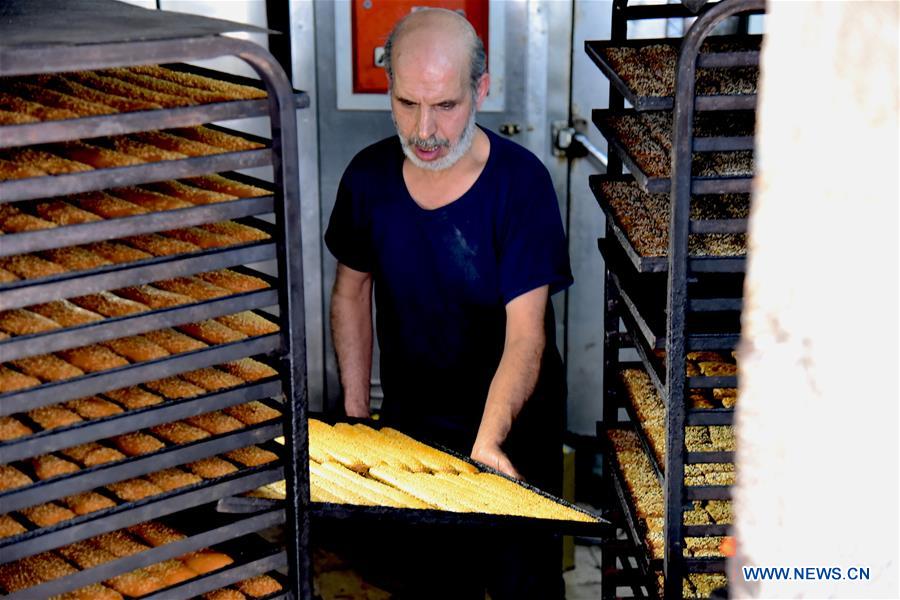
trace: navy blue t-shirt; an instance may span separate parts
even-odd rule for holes
[[[532,152],[485,129],[490,141],[489,158],[480,176],[469,190],[454,202],[432,211],[419,206],[408,193],[402,174],[404,155],[396,135],[367,147],[354,158],[343,175],[324,241],[338,261],[355,270],[373,274],[385,417],[410,423],[437,422],[439,427],[462,428],[470,438],[474,435],[505,343],[505,304],[525,292],[549,284],[551,294],[573,283],[557,200],[548,171]],[[552,368],[542,369],[541,379],[563,377],[555,342],[552,313],[548,309],[546,362],[554,363]],[[535,396],[542,390],[559,387],[544,381],[537,386]]]

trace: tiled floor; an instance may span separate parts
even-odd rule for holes
[[[596,600],[600,598],[600,584],[601,580],[600,561],[600,547],[575,545],[575,569],[565,573],[564,578],[566,585],[566,600]]]

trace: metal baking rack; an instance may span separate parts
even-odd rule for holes
[[[108,22],[121,4],[100,0],[87,3],[67,2],[66,6],[22,4],[29,32],[0,39],[0,77],[158,64],[266,89],[266,99],[227,102],[0,127],[0,146],[7,148],[194,125],[252,116],[269,116],[272,141],[240,133],[239,137],[264,142],[262,149],[0,182],[0,202],[6,203],[272,165],[273,183],[269,185],[229,173],[236,179],[270,190],[270,195],[42,231],[4,236],[2,255],[12,255],[235,218],[270,232],[271,240],[221,248],[0,285],[0,310],[206,271],[272,260],[277,260],[276,288],[98,322],[77,328],[3,341],[3,359],[87,344],[240,311],[277,305],[279,332],[0,395],[0,414],[13,414],[244,357],[265,355],[279,373],[278,379],[260,381],[183,401],[166,401],[152,407],[45,432],[0,445],[0,452],[12,461],[74,445],[250,400],[281,396],[282,419],[104,465],[3,493],[4,512],[282,436],[287,445],[267,443],[282,459],[134,502],[118,502],[117,506],[1,540],[3,563],[139,522],[191,511],[189,520],[197,525],[188,541],[147,551],[132,564],[125,559],[19,592],[15,598],[63,593],[124,571],[232,538],[234,564],[147,597],[157,599],[188,598],[262,573],[286,567],[285,593],[301,599],[311,597],[306,497],[294,493],[279,509],[266,513],[235,515],[224,525],[213,509],[216,501],[287,477],[289,489],[307,489],[306,380],[296,109],[310,105],[307,95],[293,91],[284,72],[267,51],[249,42],[219,34],[244,28],[237,24],[170,13],[147,12],[155,27],[139,27],[140,18]],[[254,83],[182,63],[234,55],[250,65],[261,78]],[[69,24],[63,13],[70,10],[79,13],[72,27],[92,23],[103,32],[102,38],[62,41],[53,33]],[[283,522],[287,548],[246,536]],[[274,225],[252,218],[274,212]],[[2,26],[15,32],[15,19]]]
[[[159,519],[164,523],[186,533],[186,538],[146,550],[133,555],[120,558],[7,596],[11,600],[50,596],[95,582],[109,579],[127,572],[180,556],[209,546],[236,559],[225,571],[235,578],[231,583],[241,580],[239,568],[256,561],[281,555],[281,559],[275,568],[284,566],[283,552],[273,553],[273,548],[252,534],[256,531],[281,524],[285,520],[284,509],[273,509],[240,520],[212,513],[210,506],[187,510],[173,517]],[[206,587],[215,584],[215,573],[204,576],[199,576],[187,581],[199,584],[206,591],[216,588]],[[161,591],[165,598],[188,598],[171,587]],[[205,529],[198,528],[196,522],[201,519],[209,524]],[[259,573],[255,569],[252,574]]]
[[[760,36],[709,36],[713,29],[729,16],[763,13],[763,0],[728,0],[691,6],[676,5],[629,6],[628,0],[614,0],[611,41],[585,43],[586,52],[610,81],[609,110],[593,112],[594,123],[607,138],[612,150],[607,174],[590,178],[590,186],[606,216],[606,237],[598,243],[606,263],[604,377],[606,391],[603,422],[598,423],[598,437],[606,438],[606,428],[623,425],[634,429],[659,478],[665,500],[665,559],[653,562],[614,458],[608,454],[609,486],[619,500],[622,517],[617,523],[634,547],[625,544],[623,552],[640,557],[637,568],[623,574],[614,557],[604,563],[611,586],[604,586],[603,597],[613,597],[621,580],[637,593],[657,594],[656,571],[665,573],[664,597],[681,598],[683,580],[688,573],[724,572],[724,558],[684,557],[685,538],[728,535],[729,525],[684,525],[682,512],[694,500],[729,499],[728,486],[685,486],[685,464],[734,461],[732,452],[688,452],[685,447],[685,425],[730,425],[734,409],[694,409],[686,404],[689,389],[704,392],[737,386],[737,377],[687,376],[687,351],[733,348],[739,338],[739,313],[743,305],[741,281],[747,258],[741,255],[706,256],[689,253],[688,238],[690,234],[733,234],[746,232],[746,218],[696,218],[690,213],[692,195],[750,192],[752,168],[740,177],[699,177],[701,164],[709,165],[718,152],[747,152],[753,145],[750,116],[744,113],[732,127],[724,111],[756,109],[755,85],[743,85],[744,94],[706,95],[714,86],[703,87],[713,73],[697,70],[722,68],[718,75],[748,76],[741,84],[752,84],[758,72]],[[629,230],[613,211],[613,201],[625,202],[625,198],[607,198],[601,184],[606,181],[628,182],[648,193],[668,194],[668,249],[659,256],[643,256],[632,239]],[[666,407],[666,453],[661,464],[657,459],[626,394],[618,382],[618,370],[627,365],[644,368]],[[676,83],[670,92],[652,96],[631,88],[605,53],[612,48],[627,48],[620,55],[644,56],[644,48],[661,43],[675,50],[670,73]],[[698,8],[698,17],[681,40],[627,40],[628,20],[688,17]],[[627,140],[652,140],[653,163],[638,155]],[[635,349],[639,363],[625,363],[624,350]],[[619,423],[619,407],[624,407],[631,424]],[[617,135],[623,122],[633,129],[627,135]],[[670,110],[671,117],[644,112]],[[629,68],[647,68],[641,64],[630,64]],[[605,444],[607,454],[612,451],[612,443]],[[670,133],[671,141],[658,136]],[[656,199],[653,211],[663,204]],[[625,110],[626,100],[634,110]],[[632,175],[622,175],[625,166]],[[658,223],[647,224],[649,232]]]

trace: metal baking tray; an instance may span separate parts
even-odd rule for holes
[[[618,138],[617,133],[609,126],[607,121],[595,118],[593,123],[607,140],[610,148],[614,149],[641,189],[649,193],[669,193],[671,184],[671,157],[666,156],[664,162],[669,169],[665,176],[648,174],[641,166],[630,148]],[[753,177],[752,168],[746,175],[734,176],[692,176],[691,183],[691,194],[751,193]],[[694,159],[711,156],[716,153],[694,153]]]
[[[755,115],[754,111],[717,111],[695,113],[693,132],[693,151],[700,152],[750,150],[754,148]],[[645,111],[605,109],[593,109],[592,120],[598,128],[609,129],[613,126],[609,123],[621,118],[637,119],[643,132],[650,132],[650,118],[668,118],[667,139],[671,141],[672,135],[672,111]]]
[[[116,113],[105,115],[4,126],[0,128],[3,148],[123,134],[154,129],[179,127],[211,122],[265,116],[269,114],[268,98],[252,100],[237,100],[171,108]],[[160,65],[167,68],[212,78],[218,80],[257,88],[265,90],[261,80],[224,73],[183,63]],[[309,108],[310,98],[305,92],[294,90],[295,109]]]
[[[252,150],[231,152],[173,160],[152,162],[128,166],[96,169],[89,171],[0,181],[0,202],[43,198],[138,184],[202,175],[211,173],[265,166],[272,164],[273,152],[268,139],[216,126],[211,127],[242,138],[264,144],[264,148]]]
[[[166,447],[158,451],[92,467],[83,468],[78,471],[49,479],[37,481],[29,485],[2,491],[0,498],[5,511],[11,511],[39,504],[63,497],[183,464],[246,446],[266,441],[282,435],[282,419],[273,419],[265,422],[184,444],[167,443]],[[257,399],[283,412],[284,408],[274,402]],[[0,539],[0,548],[7,543],[7,539]],[[84,515],[89,517],[106,511]],[[72,523],[78,519],[73,519],[63,523]],[[108,510],[115,511],[122,507]]]
[[[277,283],[269,276],[244,268],[233,269],[257,276],[269,283],[271,288],[233,294],[218,298],[138,313],[121,317],[106,318],[102,320],[72,327],[35,334],[16,336],[0,340],[0,356],[4,362],[30,356],[39,355],[143,333],[149,331],[191,323],[247,310],[263,308],[277,305]]]
[[[191,226],[229,219],[234,219],[272,212],[274,208],[274,199],[271,195],[237,199],[218,203],[164,211],[151,212],[146,214],[57,227],[47,230],[38,230],[4,235],[0,251],[0,256],[5,256],[58,248]],[[233,172],[222,173],[233,180],[270,190],[273,185],[262,180]]]
[[[674,105],[674,96],[640,96],[630,88],[609,63],[604,54],[604,49],[623,47],[640,48],[650,45],[663,44],[677,47],[681,41],[669,39],[643,39],[639,40],[606,41],[585,40],[585,52],[610,81],[612,86],[637,110],[671,110]],[[758,65],[760,36],[717,36],[707,40],[707,48],[711,51],[699,53],[697,64],[699,68],[735,67],[746,67]],[[741,110],[754,109],[756,105],[756,93],[742,95],[697,95],[695,101],[695,108],[700,111],[717,110]],[[715,52],[716,44],[732,43],[740,45],[744,41],[745,48],[729,52]],[[675,62],[670,66],[675,71]],[[650,8],[641,7],[642,11]],[[710,44],[715,39],[717,43]]]
[[[246,217],[235,221],[261,230],[270,234],[271,239],[201,250],[193,253],[154,257],[133,262],[113,264],[86,270],[74,270],[48,277],[20,280],[0,285],[0,310],[25,307],[30,305],[155,281],[240,265],[267,261],[276,258],[276,245],[278,241],[278,231],[272,224],[253,217]]]
[[[6,463],[130,432],[243,403],[279,395],[282,390],[280,379],[274,377],[191,398],[176,400],[166,400],[159,404],[131,410],[107,417],[82,421],[68,426],[38,431],[33,434],[0,443],[0,464]]]
[[[31,388],[0,394],[0,416],[29,410],[119,388],[126,387],[237,359],[281,350],[283,339],[283,332],[248,338],[230,343],[217,345],[202,349],[89,374],[71,379],[47,383]]]
[[[604,194],[600,184],[604,181],[634,181],[631,176],[590,175],[589,186],[605,216],[608,224],[614,235],[614,239],[635,269],[641,273],[658,273],[667,272],[669,267],[669,256],[645,256],[639,253],[632,243],[625,228],[621,223],[609,203],[609,199]],[[746,256],[689,256],[689,268],[692,273],[734,273],[743,272],[746,268]],[[742,220],[692,221],[692,233],[730,233],[733,226],[739,227]],[[706,303],[705,307],[700,304],[693,305],[695,309],[715,310],[727,307]],[[711,231],[709,227],[694,227],[702,223],[715,223],[717,231]]]
[[[208,504],[163,518],[159,520],[185,533],[187,538],[159,546],[94,567],[35,586],[7,596],[11,600],[52,596],[76,589],[95,582],[106,580],[121,574],[180,556],[199,549],[214,546],[216,550],[225,551],[223,546],[233,547],[237,544],[242,547],[256,542],[249,537],[241,539],[257,531],[281,524],[285,520],[284,510],[273,510],[239,518],[216,515]]]
[[[637,283],[625,273],[619,273],[611,269],[610,276],[637,328],[632,334],[640,334],[652,350],[663,350],[666,346],[666,320],[665,297],[648,297]],[[740,338],[740,313],[733,311],[723,313],[688,313],[687,338],[687,350],[729,350],[735,348]]]
[[[53,527],[30,531],[1,541],[2,561],[7,562],[58,547],[107,532],[207,503],[225,495],[241,493],[283,478],[283,468],[278,462],[260,467],[245,469],[231,475],[167,493],[72,519]]]

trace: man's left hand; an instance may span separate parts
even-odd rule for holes
[[[523,478],[516,469],[508,457],[498,445],[481,443],[477,439],[470,455],[472,459],[498,471],[516,479],[522,480]]]

